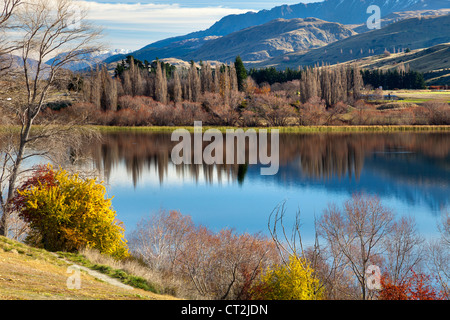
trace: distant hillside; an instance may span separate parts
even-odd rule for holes
[[[273,66],[279,69],[285,69],[286,67],[295,68],[299,66],[311,65],[325,63],[331,64],[364,58],[370,56],[383,54],[386,49],[391,52],[403,50],[407,48],[412,49],[426,48],[439,44],[450,42],[450,15],[445,16],[414,18],[404,20],[387,26],[378,30],[373,30],[366,33],[356,35],[320,48],[312,50],[306,53],[291,53],[280,56],[255,65],[255,67],[260,67]]]
[[[338,23],[329,22],[314,18],[307,18],[305,19],[277,19],[261,25],[252,27],[232,33],[228,35],[209,41],[195,51],[182,58],[187,59],[192,59],[196,61],[205,60],[234,61],[235,57],[239,54],[244,61],[259,61],[268,59],[285,53],[297,51],[302,51],[323,46],[330,43],[344,39],[357,33],[347,27]]]
[[[403,65],[409,69],[425,73],[426,84],[430,84],[450,85],[450,43],[440,44],[429,48],[423,49],[413,50],[407,53],[401,53],[393,54],[389,57],[377,56],[368,57],[360,60],[359,64],[362,68],[369,69],[379,69],[386,70],[398,68]]]
[[[418,17],[434,16],[435,17],[450,14],[450,8],[445,9],[433,10],[422,10],[410,11],[394,12],[388,15],[381,19],[381,27],[384,27],[392,23],[399,22],[399,21],[411,18]],[[362,24],[354,26],[352,29],[358,33],[363,33],[369,31],[366,23],[362,23]],[[449,5],[450,7],[450,0]]]
[[[302,3],[291,5],[284,5],[275,7],[269,10],[261,10],[257,12],[248,12],[244,14],[235,14],[226,16],[215,23],[209,28],[205,30],[193,32],[188,34],[169,38],[154,42],[132,53],[136,57],[141,60],[145,60],[144,57],[148,60],[157,58],[166,58],[173,57],[178,58],[193,51],[193,47],[201,45],[213,37],[225,36],[234,32],[255,26],[261,25],[276,19],[289,19],[313,17],[327,21],[336,22],[344,24],[359,24],[363,23],[368,19],[367,8],[371,5],[377,5],[381,8],[381,13],[383,17],[395,12],[418,10],[433,10],[445,8],[450,8],[450,0],[379,0],[324,0],[326,1],[306,4]],[[119,55],[106,59],[107,63],[121,60],[124,57]]]
[[[314,17],[327,21],[338,22],[344,24],[357,24],[365,22],[369,16],[366,9],[371,5],[375,5],[379,6],[383,17],[388,15],[393,12],[416,10],[433,10],[445,8],[450,8],[450,4],[448,0],[355,0],[324,0],[326,1],[306,4],[302,3],[291,5],[283,5],[275,7],[269,10],[261,10],[257,12],[249,12],[242,14],[235,14],[226,16],[215,23],[208,29],[191,33],[186,35],[165,39],[151,44],[152,47],[164,47],[173,42],[193,38],[199,38],[212,35],[217,36],[223,36],[239,30],[254,26],[263,24],[275,19],[288,19]]]
[[[154,47],[151,45],[146,46],[140,49],[129,54],[133,55],[133,57],[142,61],[149,60],[147,61],[152,61],[158,58],[180,58],[185,56],[189,54],[199,48],[205,43],[218,38],[217,36],[206,36],[208,37],[199,38],[185,39],[171,43],[165,47]],[[116,55],[105,59],[105,63],[109,63],[122,60],[128,55],[126,53],[121,55]]]

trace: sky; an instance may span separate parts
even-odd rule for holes
[[[284,4],[295,4],[301,2],[316,2],[321,0],[199,0],[193,1],[181,0],[80,0],[80,4],[87,7],[89,12],[88,18],[94,23],[103,27],[105,45],[111,49],[123,49],[136,50],[156,41],[175,36],[182,35],[195,31],[203,30],[208,28],[224,16],[231,14],[237,14],[271,8]]]

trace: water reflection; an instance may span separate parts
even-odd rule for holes
[[[358,190],[399,198],[409,203],[425,203],[434,211],[438,211],[449,204],[450,178],[450,133],[344,133],[322,134],[280,134],[280,169],[276,176],[260,176],[260,165],[173,165],[170,158],[171,151],[176,142],[171,141],[170,134],[150,133],[121,132],[105,134],[101,143],[86,146],[85,151],[94,159],[95,165],[103,174],[107,182],[114,173],[114,168],[121,166],[126,167],[127,178],[133,182],[134,187],[138,186],[144,175],[154,175],[161,185],[170,180],[174,180],[182,184],[187,181],[202,182],[213,185],[225,182],[245,186],[246,180],[275,183],[279,186],[314,186],[330,192],[335,191],[351,193]]]

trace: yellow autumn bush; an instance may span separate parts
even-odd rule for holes
[[[70,174],[62,169],[54,170],[51,165],[37,167],[33,177],[28,180],[17,190],[17,194],[14,200],[14,205],[24,220],[28,222],[31,230],[27,238],[27,242],[52,251],[74,251],[84,248],[93,248],[117,258],[122,258],[128,256],[128,249],[124,235],[123,224],[116,219],[116,212],[112,209],[111,198],[107,198],[106,189],[103,183],[90,178],[84,179],[77,174]]]
[[[306,259],[291,255],[287,264],[278,265],[268,268],[263,272],[259,281],[251,290],[252,298],[258,300],[315,300],[322,299],[323,295],[323,288],[318,280],[314,275],[314,270],[309,265]]]

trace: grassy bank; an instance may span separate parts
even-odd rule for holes
[[[68,289],[67,280],[70,275],[67,268],[72,264],[55,255],[42,249],[37,249],[0,236],[0,299],[40,300],[53,299],[61,300],[72,299],[82,299],[95,300],[99,299],[142,300],[174,299],[170,296],[156,294],[147,290],[138,289],[128,290],[99,280],[81,270],[81,289]],[[127,279],[130,284],[137,279],[122,272],[106,267],[102,267],[109,273],[115,274],[117,278]],[[83,264],[97,266],[97,270],[103,268],[85,259]],[[71,260],[75,262],[74,255]],[[78,255],[78,260],[82,259]]]
[[[254,129],[258,131],[262,129],[267,129],[269,132],[273,129],[278,129],[280,133],[308,133],[331,132],[421,132],[450,131],[450,126],[446,125],[394,125],[377,125],[373,126],[297,126],[275,127],[260,127],[242,128],[244,131],[248,129]],[[139,132],[170,133],[177,129],[185,129],[190,132],[194,132],[194,127],[192,126],[140,126],[135,127],[117,126],[92,126],[102,132],[108,133],[111,132]],[[208,126],[203,126],[201,130],[205,131],[209,129],[216,129],[222,132],[226,132],[227,129],[239,129],[240,127]]]

